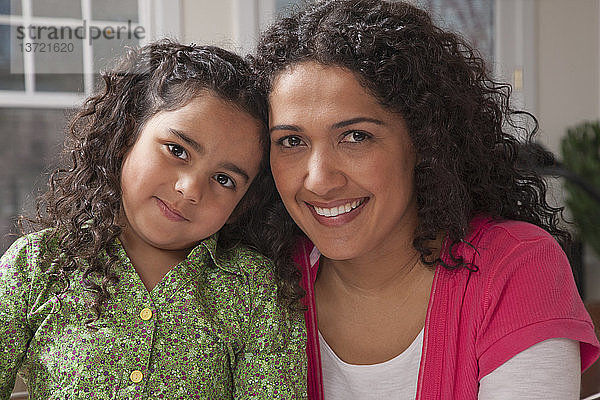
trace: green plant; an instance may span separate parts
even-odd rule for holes
[[[600,122],[585,122],[568,129],[567,134],[562,140],[561,149],[564,166],[584,180],[590,186],[600,193]],[[594,249],[595,253],[600,256],[600,203],[583,190],[580,185],[576,185],[572,180],[566,180],[564,185],[567,192],[566,203],[573,217],[580,238]]]

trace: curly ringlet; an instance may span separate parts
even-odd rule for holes
[[[44,257],[50,273],[63,292],[72,284],[69,278],[72,272],[79,269],[83,272],[83,285],[91,294],[89,327],[101,316],[103,306],[110,297],[109,287],[119,281],[114,271],[117,263],[115,242],[122,230],[122,217],[120,175],[123,161],[145,123],[158,112],[179,109],[198,96],[214,95],[254,117],[266,132],[266,100],[256,86],[256,78],[246,61],[234,54],[213,46],[183,45],[171,40],[164,40],[139,48],[128,48],[115,68],[102,73],[103,87],[99,93],[87,99],[71,120],[67,134],[64,152],[68,168],[58,169],[50,177],[48,190],[37,201],[37,216],[30,220],[39,227],[53,228],[51,238],[58,246],[58,251],[48,251],[52,246],[45,246]],[[257,207],[262,208],[264,185],[272,184],[268,170],[268,139],[264,133],[261,137],[263,157],[259,174],[234,212],[234,219],[219,232],[219,249],[241,243],[257,248],[249,233],[252,222],[261,217],[253,215]]]
[[[414,171],[418,218],[418,226],[414,235],[413,246],[421,255],[421,260],[429,265],[439,263],[449,269],[478,268],[453,255],[454,246],[465,241],[470,220],[478,214],[530,222],[547,230],[566,248],[570,235],[559,226],[562,209],[550,206],[546,200],[546,184],[537,173],[517,164],[517,154],[523,142],[530,143],[537,130],[537,120],[528,113],[515,110],[510,106],[511,85],[493,81],[480,55],[459,35],[436,27],[427,12],[406,3],[377,0],[324,0],[309,4],[289,17],[278,20],[262,34],[253,63],[261,78],[263,89],[268,93],[280,74],[303,62],[314,62],[343,68],[352,72],[363,87],[388,109],[401,115],[406,122],[418,160]],[[281,278],[288,280],[295,300],[303,296],[290,254],[298,235],[302,235],[279,200],[273,208],[275,214],[269,219],[274,236],[279,238],[268,253],[276,263]],[[448,264],[435,257],[429,243],[443,232],[450,238],[452,263]],[[526,139],[517,139],[517,133]]]

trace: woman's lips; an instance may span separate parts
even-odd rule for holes
[[[323,225],[328,226],[341,226],[351,221],[361,213],[369,199],[369,197],[362,198],[345,200],[328,203],[311,203],[305,202],[308,208],[317,221]]]
[[[178,222],[185,221],[189,221],[184,217],[182,216],[180,212],[160,199],[155,197],[156,202],[161,212],[167,219]]]

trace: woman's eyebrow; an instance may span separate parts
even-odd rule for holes
[[[367,122],[372,123],[378,125],[385,125],[383,121],[377,119],[366,117],[357,117],[347,120],[341,121],[336,123],[331,126],[332,129],[337,129],[351,125],[363,122]],[[271,133],[278,130],[284,130],[289,131],[300,132],[300,128],[294,125],[276,125],[271,127],[269,131]]]
[[[332,125],[332,129],[337,129],[358,123],[364,122],[368,122],[373,123],[377,125],[384,125],[384,122],[380,120],[372,118],[364,117],[356,117],[358,118],[354,118],[336,123]]]
[[[177,137],[182,140],[188,144],[198,153],[202,154],[204,153],[204,149],[202,145],[201,145],[193,139],[184,133],[178,130],[171,128],[170,127],[169,131],[171,134]]]
[[[269,129],[270,134],[271,133],[277,130],[282,130],[299,132],[300,130],[300,128],[294,125],[275,125]]]

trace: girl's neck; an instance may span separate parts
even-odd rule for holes
[[[127,234],[127,230],[125,229],[119,238],[124,249],[127,255],[147,290],[150,291],[159,283],[170,270],[186,258],[189,253],[190,249],[178,250],[166,250],[144,245],[140,245],[139,241]]]

